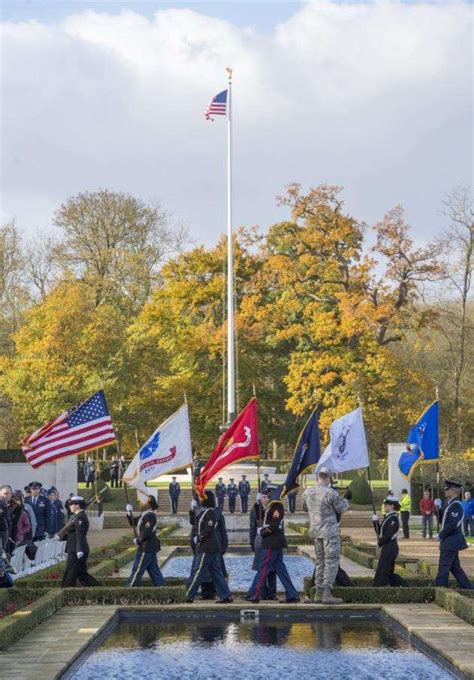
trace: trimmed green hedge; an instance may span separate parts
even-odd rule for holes
[[[137,604],[146,605],[184,603],[186,598],[186,590],[184,586],[166,586],[162,587],[138,588],[110,587],[80,588],[67,588],[61,591],[64,596],[64,603],[68,605],[76,605],[113,604],[125,606]]]
[[[474,602],[473,595],[466,596],[467,593],[473,593],[473,591],[468,591],[464,590],[458,591],[442,588],[436,588],[435,603],[472,625],[474,624]]]
[[[6,618],[0,621],[0,650],[4,651],[13,643],[49,617],[62,607],[63,603],[63,590],[54,589],[41,596],[31,605],[18,610]]]
[[[435,599],[435,588],[431,587],[411,587],[403,588],[393,587],[381,588],[353,587],[349,588],[345,587],[335,587],[331,590],[335,597],[343,598],[344,603],[384,604],[382,603],[416,603],[433,602]],[[316,588],[311,588],[311,600],[314,600]]]
[[[354,561],[357,563],[370,569],[374,569],[374,563],[376,563],[376,558],[371,556],[352,546],[342,544],[342,553],[345,557]]]
[[[89,569],[90,574],[96,578],[102,578],[100,577],[110,576],[121,567],[133,561],[136,550],[136,546],[132,546],[114,556],[113,558],[101,561],[98,565]]]

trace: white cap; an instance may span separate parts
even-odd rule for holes
[[[328,475],[331,479],[333,474],[332,472],[329,468],[325,467],[321,467],[318,471],[318,475]]]
[[[72,496],[70,499],[70,503],[80,503],[84,502],[84,498],[81,496],[79,496],[75,495],[77,496]]]

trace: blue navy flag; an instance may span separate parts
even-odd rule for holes
[[[401,472],[406,478],[410,479],[414,471],[419,464],[423,462],[434,463],[438,462],[439,456],[439,402],[435,401],[426,409],[412,428],[409,433],[407,440],[407,450],[402,453],[399,460],[399,468]]]
[[[279,490],[279,497],[282,497],[299,486],[299,477],[309,471],[318,463],[321,454],[320,445],[319,414],[316,408],[312,413],[299,436],[296,446],[292,462],[285,481],[283,485]]]
[[[227,112],[227,95],[228,91],[224,90],[212,98],[205,111],[205,116],[207,120],[213,120],[212,115],[221,115],[225,116]]]

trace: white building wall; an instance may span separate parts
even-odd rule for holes
[[[406,443],[388,443],[388,475],[389,487],[398,498],[400,495],[402,488],[406,488],[411,496],[411,488],[410,481],[405,478],[401,473],[398,466],[398,463],[401,453],[406,450]]]
[[[46,464],[37,469],[32,468],[28,463],[2,463],[0,460],[0,484],[8,484],[14,489],[22,489],[29,483],[33,481],[41,482],[45,487],[56,486],[59,491],[62,498],[66,499],[70,493],[77,493],[77,486],[78,482],[77,473],[77,456],[70,456],[54,463]]]

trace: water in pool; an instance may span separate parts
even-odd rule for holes
[[[229,575],[229,586],[232,591],[246,591],[250,586],[255,574],[252,570],[253,554],[245,555],[229,553],[225,555],[225,562]],[[285,555],[285,562],[294,585],[298,591],[303,591],[303,581],[305,576],[311,576],[313,572],[314,566],[313,562],[309,559],[303,556],[293,555]],[[162,571],[164,576],[188,577],[191,569],[192,558],[187,556],[172,558],[165,564]],[[279,581],[277,587],[281,592],[283,589]]]
[[[398,680],[442,680],[454,677],[423,654],[412,648],[410,644],[389,628],[374,620],[355,620],[348,618],[295,622],[291,620],[268,620],[264,622],[237,623],[222,619],[190,619],[188,615],[183,621],[131,621],[121,623],[99,648],[95,650],[71,676],[75,680],[88,680],[92,678],[129,680],[143,677],[188,680],[221,680],[225,678],[284,678],[288,680],[328,680],[339,679],[376,680],[390,678]]]

